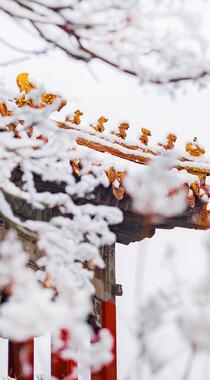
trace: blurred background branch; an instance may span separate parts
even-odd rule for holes
[[[210,72],[209,57],[209,41],[201,34],[205,22],[201,12],[205,13],[205,5],[200,6],[200,12],[192,5],[179,0],[175,2],[149,0],[145,2],[140,0],[126,0],[122,2],[114,0],[103,0],[99,2],[94,0],[44,1],[33,0],[29,2],[22,0],[0,0],[0,11],[24,27],[29,26],[32,33],[48,44],[61,50],[73,59],[89,62],[94,59],[98,59],[121,71],[138,77],[141,82],[149,82],[157,84],[196,80],[208,77]],[[1,38],[8,46],[21,53],[25,54],[24,48],[13,47],[11,42]],[[31,51],[26,54],[43,54],[43,52]]]

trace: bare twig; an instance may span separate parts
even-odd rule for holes
[[[28,60],[29,58],[28,56],[24,56],[19,58],[14,58],[10,60],[4,62],[0,62],[0,67],[4,67],[12,65]]]
[[[18,46],[14,45],[10,42],[6,40],[1,36],[0,39],[0,43],[4,44],[6,47],[14,51],[16,51],[20,53],[26,54],[37,55],[42,54],[46,54],[44,53],[50,49],[50,48],[51,47],[47,46],[41,50],[31,50],[31,51]]]
[[[28,51],[20,48],[14,47],[14,51],[15,50],[21,53],[25,53],[28,54],[21,57],[15,58],[13,58],[4,62],[0,62],[0,67],[5,67],[11,65],[12,65],[28,60],[33,56],[45,55],[46,54],[55,47],[52,45],[51,45],[42,50],[32,51]],[[2,42],[6,44],[6,40],[5,42],[0,36],[0,42]],[[12,49],[13,49],[12,47],[13,45],[8,46]]]

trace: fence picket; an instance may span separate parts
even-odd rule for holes
[[[0,338],[0,379],[7,379],[8,375],[8,340],[6,339]]]
[[[37,380],[50,380],[51,378],[51,338],[50,334],[45,334],[45,335],[38,337],[34,338],[34,379]]]
[[[9,342],[9,355],[8,375],[13,378],[18,378],[18,380],[33,380],[34,355],[34,339],[32,339],[25,342]]]

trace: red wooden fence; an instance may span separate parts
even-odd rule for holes
[[[34,339],[30,340],[25,342],[9,342],[8,365],[8,376],[20,380],[34,380]],[[113,350],[113,361],[107,366],[103,368],[97,373],[91,373],[91,380],[117,380],[116,355],[116,309],[115,304],[108,302],[102,302],[102,306],[103,326],[109,329],[114,339]],[[69,380],[75,368],[76,364],[73,360],[63,360],[57,353],[51,353],[51,375],[55,377],[60,380],[64,379]],[[74,380],[80,380],[75,378]]]
[[[91,373],[91,380],[117,380],[116,330],[116,295],[117,295],[115,287],[115,249],[114,245],[110,247],[105,246],[101,248],[101,253],[106,265],[104,269],[96,270],[95,277],[96,279],[96,297],[100,305],[99,328],[108,328],[113,337],[113,361],[107,366],[103,368],[97,373]],[[20,343],[9,342],[8,366],[8,375],[19,380],[34,380],[34,338],[26,342]],[[72,380],[72,374],[77,366],[77,363],[71,360],[63,360],[59,354],[51,353],[51,375],[60,380]],[[97,283],[101,285],[97,287]],[[81,380],[76,378],[73,380]],[[64,330],[64,337],[66,334]],[[65,337],[64,339],[64,346],[65,344]],[[93,317],[97,319],[97,316]]]

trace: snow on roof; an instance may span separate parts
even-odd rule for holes
[[[177,159],[176,166],[179,169],[185,169],[190,173],[203,174],[210,175],[210,158],[207,157],[204,147],[200,146],[196,138],[188,142],[182,150],[177,151],[175,145],[177,137],[175,134],[169,133],[164,141],[155,145],[151,145],[149,141],[152,132],[142,127],[141,133],[138,139],[127,139],[127,133],[123,129],[125,124],[129,128],[128,123],[121,123],[119,127],[119,132],[107,132],[104,126],[101,130],[101,125],[99,121],[97,126],[82,126],[80,122],[75,124],[74,119],[58,124],[60,128],[69,129],[71,130],[76,138],[77,143],[100,152],[106,152],[116,157],[120,157],[126,160],[141,164],[148,164],[156,156],[166,156],[168,151],[173,151],[174,155]]]
[[[195,197],[199,198],[205,204],[210,194],[210,190],[206,184],[205,177],[210,175],[210,160],[206,155],[205,149],[198,142],[196,137],[184,145],[182,150],[177,151],[176,146],[177,137],[175,133],[169,133],[166,137],[164,141],[153,143],[153,137],[151,131],[142,127],[138,136],[132,136],[129,123],[123,122],[119,125],[118,130],[111,129],[106,128],[107,118],[102,115],[95,124],[83,125],[82,120],[83,113],[78,109],[72,114],[66,116],[64,122],[60,122],[55,120],[53,124],[66,131],[67,138],[74,141],[84,149],[90,149],[95,152],[96,161],[96,165],[103,164],[104,174],[101,179],[102,185],[107,186],[111,185],[113,193],[117,200],[122,200],[125,192],[124,183],[124,178],[128,171],[133,170],[137,166],[143,170],[144,166],[149,164],[157,157],[171,157],[173,154],[173,168],[177,170],[183,178],[183,183],[186,183],[189,192],[188,199],[190,207],[195,207]],[[40,88],[31,81],[27,73],[23,73],[17,76],[17,84],[21,94],[12,99],[2,99],[0,106],[0,113],[2,117],[1,123],[1,127],[11,131],[19,138],[23,132],[36,139],[40,139],[44,142],[47,142],[47,137],[43,135],[36,136],[35,130],[28,122],[21,119],[21,108],[23,107],[32,109],[34,114],[37,114],[37,118],[44,117],[41,113],[45,107],[53,105],[53,111],[56,105],[58,111],[66,105],[66,101],[61,96],[46,92],[42,87]],[[80,175],[80,164],[75,160],[72,164],[75,175]],[[28,124],[23,127],[24,123]]]

